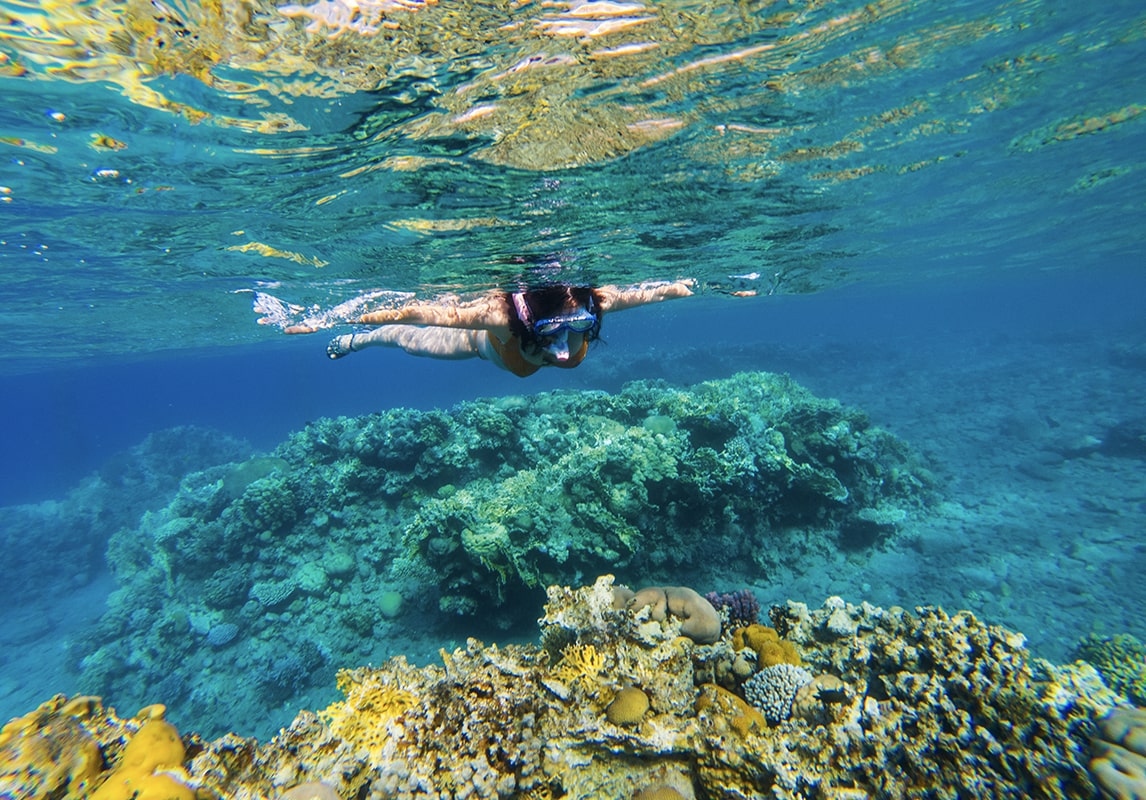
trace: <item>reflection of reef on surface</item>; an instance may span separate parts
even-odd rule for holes
[[[230,719],[240,694],[253,722],[271,708],[327,683],[336,666],[361,662],[403,614],[473,614],[483,625],[508,624],[533,617],[544,586],[608,570],[628,580],[675,582],[682,569],[705,580],[815,561],[843,549],[857,557],[894,537],[901,524],[922,510],[931,493],[929,474],[895,436],[871,426],[862,413],[814,396],[785,376],[745,373],[683,389],[656,382],[632,382],[615,394],[565,391],[458,404],[451,412],[398,409],[356,418],[322,419],[293,435],[270,456],[188,475],[171,503],[111,538],[107,557],[119,584],[99,625],[73,648],[86,690],[138,704],[159,693],[177,714],[192,714],[202,730]]]
[[[118,719],[94,698],[54,699],[0,732],[0,787],[75,799],[113,778],[162,779],[169,797],[284,798],[302,795],[329,798],[596,798],[660,797],[805,798],[957,797],[973,786],[999,798],[1092,798],[1097,790],[1088,769],[1088,737],[1101,717],[1124,701],[1087,665],[1059,667],[1028,656],[1022,635],[982,623],[966,611],[950,616],[937,608],[885,609],[831,598],[817,611],[795,601],[771,608],[770,619],[783,640],[798,650],[809,682],[797,682],[770,722],[745,699],[744,685],[767,672],[733,647],[729,630],[709,646],[680,635],[680,619],[653,620],[645,613],[619,609],[611,575],[583,588],[549,587],[539,643],[498,647],[471,639],[466,647],[441,653],[441,664],[417,668],[398,656],[382,666],[343,671],[338,682],[346,697],[318,713],[303,711],[273,740],[264,744],[230,734],[211,743],[189,733],[178,748],[158,737],[170,730],[154,706],[132,720]],[[1104,767],[1094,773],[1101,783],[1111,772]],[[1113,738],[1133,746],[1119,728]]]

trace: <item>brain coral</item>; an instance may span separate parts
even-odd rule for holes
[[[606,709],[606,718],[615,725],[631,725],[640,723],[649,707],[649,698],[642,690],[636,687],[629,686],[622,689],[617,693]]]
[[[236,637],[239,630],[238,626],[232,623],[221,623],[211,627],[208,631],[206,637],[207,642],[213,647],[219,648],[231,643]]]
[[[296,586],[292,581],[267,581],[254,584],[250,590],[250,597],[258,601],[263,607],[273,609],[286,603],[294,594]]]

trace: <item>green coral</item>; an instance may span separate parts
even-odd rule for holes
[[[218,569],[203,583],[202,598],[205,604],[210,608],[220,610],[230,609],[240,606],[247,600],[251,587],[251,583],[246,570],[241,564],[231,564]]]
[[[841,543],[860,541],[847,532],[862,522],[867,530],[862,547],[894,533],[894,526],[873,526],[869,521],[877,508],[918,506],[928,493],[907,449],[889,434],[871,427],[865,416],[833,401],[816,398],[785,376],[751,373],[683,389],[646,381],[630,382],[620,394],[552,392],[532,400],[531,405],[496,408],[483,428],[483,407],[466,404],[457,416],[466,426],[449,441],[471,438],[475,430],[485,430],[484,447],[498,457],[467,482],[465,469],[455,464],[449,473],[451,491],[428,497],[405,529],[404,540],[416,555],[432,564],[439,580],[442,608],[475,608],[504,603],[515,589],[535,587],[593,572],[623,572],[642,559],[664,565],[694,563],[700,553],[719,548],[730,559],[747,557],[772,567],[788,556],[787,532],[811,525],[835,530]],[[502,423],[513,414],[512,443],[491,444],[490,437],[511,432]],[[754,529],[746,532],[738,520],[753,520]]]
[[[1092,633],[1082,639],[1077,648],[1078,656],[1095,667],[1109,686],[1125,696],[1136,706],[1146,705],[1146,646],[1131,634],[1118,634],[1111,636],[1102,636]]]
[[[222,685],[267,666],[259,642],[273,641],[286,652],[320,638],[333,663],[353,663],[382,615],[385,592],[400,591],[412,606],[433,606],[446,613],[480,614],[491,623],[507,621],[533,608],[539,587],[580,582],[585,575],[612,573],[624,580],[654,581],[682,568],[755,568],[768,573],[844,546],[867,547],[895,534],[899,518],[920,511],[930,496],[927,475],[903,443],[836,401],[816,397],[784,375],[746,373],[685,388],[658,381],[634,381],[617,393],[566,391],[462,403],[448,412],[394,409],[357,417],[319,419],[293,434],[268,457],[189,474],[170,503],[112,537],[108,554],[121,585],[94,636],[77,646],[85,690],[144,704],[161,683],[175,710],[223,725],[234,711],[194,678],[210,657]],[[242,626],[243,635],[223,652],[203,647],[208,630],[224,621]],[[172,623],[175,607],[182,608],[190,623]]]

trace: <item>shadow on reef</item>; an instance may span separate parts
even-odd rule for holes
[[[982,623],[967,611],[949,615],[934,607],[884,609],[831,596],[818,610],[793,600],[768,612],[774,629],[755,624],[735,629],[706,600],[683,586],[625,590],[606,575],[587,587],[550,586],[537,643],[499,647],[470,639],[466,646],[440,652],[440,663],[416,668],[399,655],[381,666],[342,670],[337,681],[344,698],[317,712],[304,711],[266,744],[229,734],[214,741],[177,733],[158,706],[148,706],[133,719],[120,719],[95,697],[55,698],[0,730],[0,791],[31,797],[158,800],[303,800],[416,800],[657,798],[675,800],[873,800],[984,797],[1012,800],[1146,797],[1146,716],[1106,686],[1094,668],[1082,662],[1060,667],[1028,655],[1023,635]]]
[[[902,441],[870,424],[862,413],[814,396],[785,376],[746,373],[682,389],[647,380],[629,383],[618,393],[564,391],[463,403],[447,411],[392,410],[360,417],[318,420],[290,437],[271,455],[188,475],[171,503],[111,538],[107,558],[120,585],[98,627],[75,647],[85,690],[140,704],[155,694],[209,731],[232,721],[238,685],[252,718],[328,680],[336,667],[372,658],[403,619],[419,628],[445,613],[505,626],[536,615],[542,587],[604,572],[668,582],[683,570],[769,570],[815,558],[835,549],[868,549],[888,540],[932,496],[931,478]]]

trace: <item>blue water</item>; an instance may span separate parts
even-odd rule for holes
[[[142,33],[134,60],[122,57],[96,22],[84,55],[53,37],[85,4],[37,18],[19,3],[0,41],[0,216],[0,420],[4,421],[0,503],[10,515],[0,539],[17,592],[0,624],[0,720],[57,693],[78,691],[78,656],[67,647],[95,624],[115,584],[102,561],[111,518],[91,476],[135,475],[134,516],[167,504],[182,473],[159,455],[132,473],[133,449],[155,432],[189,424],[240,439],[247,452],[268,451],[312,419],[398,407],[445,408],[463,400],[564,388],[618,390],[627,379],[660,378],[687,384],[748,369],[787,372],[815,392],[863,409],[931,460],[947,504],[896,546],[855,561],[792,565],[783,574],[730,576],[768,602],[839,595],[886,605],[944,604],[1023,631],[1037,654],[1064,661],[1086,632],[1145,634],[1146,446],[1105,452],[1100,445],[1118,426],[1146,437],[1146,59],[1138,4],[999,3],[858,5],[794,5],[792,19],[748,25],[719,9],[687,39],[657,28],[593,40],[509,34],[497,42],[451,41],[433,8],[411,16],[403,30],[424,32],[422,60],[351,31],[329,43],[298,28],[276,28],[262,57],[181,5],[210,58],[205,69],[187,44],[168,58]],[[524,381],[480,361],[436,362],[381,348],[331,363],[323,352],[331,331],[293,338],[255,320],[253,290],[322,314],[363,292],[384,289],[430,298],[547,281],[626,284],[684,277],[698,281],[697,297],[610,316],[587,362],[575,370],[544,370]],[[326,696],[317,689],[243,723],[260,736]],[[433,641],[397,630],[391,652],[432,653],[461,633],[450,628]],[[507,70],[539,51],[574,59],[509,78]],[[633,57],[603,56],[593,48],[642,42],[660,36],[661,48]],[[731,276],[760,271],[757,297],[730,297]],[[767,47],[759,54],[699,67],[700,59]],[[73,527],[52,526],[64,507]]]

